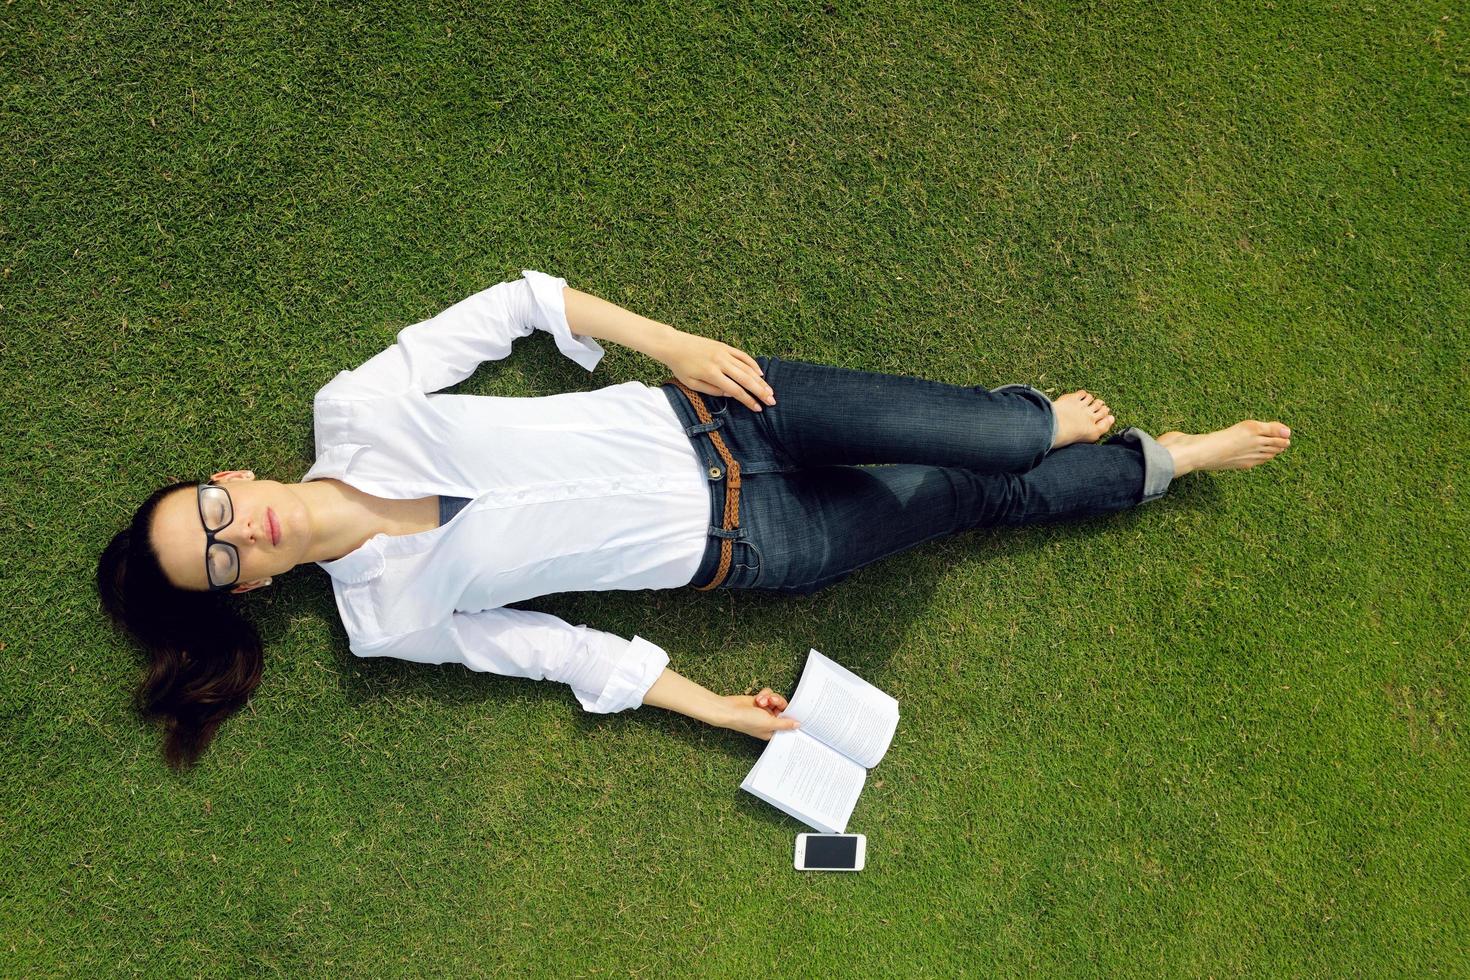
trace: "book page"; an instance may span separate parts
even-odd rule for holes
[[[740,787],[821,832],[842,834],[863,787],[867,771],[848,758],[797,730],[775,733],[760,758]]]
[[[783,716],[798,719],[803,732],[835,749],[867,768],[875,767],[889,748],[899,719],[898,703],[895,699],[812,648],[803,674]]]

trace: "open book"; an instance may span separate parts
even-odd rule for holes
[[[801,725],[797,730],[777,732],[740,787],[822,832],[843,833],[866,779],[867,770],[877,765],[889,747],[899,719],[898,701],[812,648],[799,684],[781,717],[794,717]]]

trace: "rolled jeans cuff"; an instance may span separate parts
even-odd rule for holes
[[[1119,434],[1118,438],[1136,445],[1143,457],[1145,476],[1141,504],[1163,497],[1174,477],[1175,471],[1172,454],[1147,433],[1135,427],[1130,427]]]

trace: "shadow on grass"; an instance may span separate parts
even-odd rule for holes
[[[1164,499],[1130,511],[1069,523],[972,531],[928,543],[855,572],[849,579],[811,596],[785,596],[751,591],[702,593],[689,589],[559,594],[519,605],[630,637],[653,618],[662,626],[658,641],[673,653],[676,670],[703,675],[731,674],[730,655],[770,649],[772,637],[800,638],[795,644],[778,642],[780,667],[766,657],[765,683],[789,695],[800,676],[808,646],[832,653],[862,676],[883,687],[892,654],[919,631],[940,578],[963,563],[998,564],[997,589],[1007,588],[1001,564],[1032,556],[1056,541],[1073,542],[1080,553],[1095,536],[1117,533],[1154,520],[1176,508],[1208,509],[1219,495],[1213,478],[1178,483]],[[363,661],[352,656],[325,576],[296,584],[301,593],[276,602],[258,620],[263,636],[281,635],[289,626],[289,619],[308,608],[332,624],[333,647],[346,700],[355,704],[407,697],[466,704],[503,700],[570,708],[578,734],[618,733],[624,725],[648,727],[705,751],[714,748],[753,762],[762,746],[738,732],[714,731],[691,719],[666,711],[593,715],[580,710],[563,685],[497,676],[494,683],[457,665],[431,666],[391,660]],[[780,824],[789,819],[752,798],[741,801],[751,814]],[[701,655],[680,656],[678,652],[711,648],[710,638],[724,636],[721,650]],[[742,645],[741,634],[760,638]]]

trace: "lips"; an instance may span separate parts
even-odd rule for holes
[[[279,525],[273,512],[268,507],[267,512],[267,521],[273,546],[279,544],[280,534]]]

